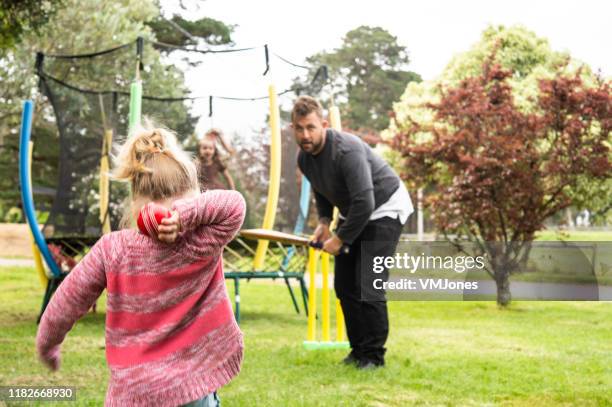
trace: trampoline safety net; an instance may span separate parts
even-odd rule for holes
[[[130,85],[135,75],[137,63],[137,41],[113,49],[94,54],[74,56],[38,55],[36,65],[41,92],[48,98],[59,133],[59,163],[56,195],[42,233],[50,240],[74,238],[94,241],[102,235],[102,225],[107,217],[113,230],[118,230],[124,202],[129,193],[127,185],[110,180],[110,201],[106,213],[100,213],[100,168],[102,157],[112,152],[104,137],[112,132],[112,145],[123,142],[126,138],[129,112]],[[199,116],[208,112],[193,113],[193,99],[184,87],[182,78],[177,79],[172,72],[164,76],[167,66],[151,63],[146,56],[154,50],[151,44],[145,42],[140,73],[143,83],[142,114],[175,131],[185,147],[195,153],[197,144],[193,135]],[[270,129],[266,127],[258,134],[239,134],[229,135],[237,154],[227,158],[228,168],[248,204],[248,212],[244,228],[260,227],[264,213],[269,179],[269,151]],[[282,150],[281,190],[274,229],[292,233],[299,213],[300,178],[296,170],[297,148],[287,124],[283,123]],[[242,102],[235,105],[238,114]],[[154,73],[157,80],[148,80]],[[307,222],[305,232],[309,231]],[[173,89],[169,95],[167,89]]]
[[[40,90],[48,99],[53,110],[59,134],[59,163],[56,195],[43,230],[46,238],[96,238],[102,234],[102,219],[109,218],[113,230],[117,230],[122,212],[122,204],[128,193],[127,185],[110,181],[110,200],[107,213],[100,214],[99,194],[100,168],[102,157],[111,153],[111,146],[105,143],[105,135],[112,131],[112,144],[124,142],[127,132],[129,105],[129,87],[136,70],[136,42],[101,53],[82,56],[50,56],[38,55],[36,64]],[[189,101],[171,94],[167,98],[142,97],[142,113],[175,130],[182,137],[192,134],[197,118],[189,114]],[[146,83],[147,73],[147,68],[142,73],[142,80]],[[143,61],[146,67],[147,61],[145,51]],[[149,91],[156,94],[153,86]]]

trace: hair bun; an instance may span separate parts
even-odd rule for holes
[[[134,151],[136,160],[143,164],[151,154],[165,153],[166,149],[166,143],[164,137],[159,129],[154,129],[149,132],[143,132],[136,136],[136,140],[134,142]]]
[[[170,198],[179,198],[189,191],[198,191],[198,185],[197,171],[189,154],[184,151],[179,144],[175,133],[163,127],[156,127],[145,118],[144,122],[145,126],[136,127],[122,145],[118,147],[118,154],[114,156],[115,167],[112,174],[114,180],[129,182],[133,198],[138,197],[153,201]],[[126,208],[122,222],[124,226],[136,215]]]

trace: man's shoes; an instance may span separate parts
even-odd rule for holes
[[[351,353],[342,360],[342,363],[345,365],[353,365],[357,366],[359,363],[359,359],[355,356],[353,352],[351,350]]]
[[[366,371],[370,370],[374,370],[380,368],[384,366],[384,362],[382,363],[376,362],[369,360],[359,360],[356,366],[358,370],[366,370]]]
[[[382,361],[378,360],[365,359],[357,357],[352,350],[341,362],[345,365],[349,365],[354,366],[360,370],[374,370],[384,366],[384,358]]]

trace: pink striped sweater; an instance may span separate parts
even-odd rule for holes
[[[60,346],[65,336],[77,320],[86,313],[105,288],[107,289],[106,339],[106,357],[111,374],[106,399],[106,406],[177,406],[203,397],[229,382],[240,370],[243,352],[242,334],[234,318],[225,285],[222,264],[223,247],[235,236],[244,221],[245,201],[239,192],[207,191],[196,198],[177,200],[172,207],[179,212],[182,231],[174,245],[168,245],[145,236],[132,229],[114,232],[101,238],[61,284],[43,315],[36,338],[37,350],[42,361],[53,369],[58,369],[60,361]]]

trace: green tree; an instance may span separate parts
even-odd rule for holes
[[[360,130],[381,131],[389,125],[389,116],[393,102],[399,98],[408,83],[422,80],[419,75],[407,70],[409,60],[406,48],[397,43],[397,38],[381,27],[360,26],[346,34],[340,47],[330,52],[323,51],[306,59],[312,68],[309,76],[312,78],[316,69],[323,65],[327,65],[331,87],[331,92],[336,97],[335,101],[343,113],[343,126],[351,129]],[[321,82],[314,86],[296,80],[295,86],[315,95],[320,92]]]
[[[537,97],[539,93],[539,84],[541,80],[555,78],[560,68],[566,74],[579,73],[585,87],[592,88],[597,86],[597,78],[590,68],[581,62],[572,58],[569,54],[552,50],[547,40],[520,26],[491,26],[484,30],[479,41],[467,51],[456,55],[437,78],[419,83],[413,82],[409,83],[399,101],[394,104],[394,120],[387,131],[383,132],[383,138],[389,139],[399,132],[404,132],[415,123],[422,129],[427,129],[435,122],[435,115],[429,104],[440,102],[442,88],[456,86],[464,80],[481,74],[483,65],[491,55],[495,55],[493,62],[512,72],[512,76],[506,79],[511,89],[514,104],[524,113],[538,113]],[[609,211],[608,203],[612,201],[612,189],[609,181],[582,176],[573,190],[568,192],[577,208],[590,208],[603,219]],[[418,141],[428,141],[432,135],[426,131],[413,132],[411,137]],[[394,152],[389,152],[389,158],[400,172],[401,164]]]
[[[197,45],[199,41],[203,41],[211,45],[223,45],[232,43],[231,35],[233,27],[215,19],[209,18],[204,18],[193,21],[187,20],[178,15],[174,15],[170,18],[165,18],[161,15],[156,18],[146,23],[153,31],[158,41],[168,44],[180,46],[191,45]]]
[[[599,80],[595,87],[586,86],[579,72],[568,75],[560,69],[553,79],[540,79],[533,113],[525,113],[515,104],[509,80],[514,72],[502,68],[490,59],[483,66],[481,75],[466,78],[456,85],[442,87],[440,101],[426,105],[436,114],[432,123],[426,128],[414,122],[407,123],[405,132],[396,134],[393,145],[405,159],[403,177],[411,179],[420,187],[433,186],[427,201],[438,229],[450,240],[461,246],[465,239],[475,241],[490,262],[489,273],[497,285],[497,302],[504,307],[511,300],[509,276],[520,270],[519,265],[526,257],[535,233],[542,228],[546,219],[571,204],[570,191],[574,190],[581,179],[606,181],[612,177],[612,156],[609,144],[612,127],[612,95],[610,81]],[[414,135],[424,132],[431,136],[425,139]]]
[[[20,40],[23,35],[29,31],[39,32],[40,28],[63,6],[64,1],[19,0],[0,0],[0,50],[13,48]]]
[[[126,0],[82,1],[76,0],[65,0],[65,7],[58,11],[38,33],[29,32],[24,35],[18,48],[6,51],[0,62],[0,160],[0,173],[13,174],[17,172],[18,131],[23,99],[34,98],[36,107],[33,134],[36,141],[33,157],[33,180],[36,185],[54,187],[57,183],[58,147],[58,136],[53,111],[48,100],[39,93],[34,68],[35,53],[40,51],[46,54],[80,54],[112,48],[120,44],[134,42],[139,35],[150,41],[157,39],[147,23],[157,18],[160,13],[156,0],[135,2]],[[58,78],[70,77],[69,82],[83,88],[98,90],[127,90],[135,75],[135,46],[108,58],[96,58],[94,62],[87,60],[68,62],[59,59],[45,58],[45,70]],[[184,97],[188,92],[185,86],[183,72],[168,62],[149,42],[145,42],[142,78],[144,82],[144,94],[159,97]],[[168,127],[178,130],[180,137],[187,137],[193,130],[193,125],[184,126],[192,121],[186,103],[174,103],[167,105],[144,101],[143,114],[152,115]],[[4,200],[7,207],[19,205],[19,190],[16,177],[1,177],[0,182],[0,200]],[[83,98],[80,107],[85,111],[99,108],[93,98]],[[101,127],[101,120],[97,119],[96,123],[90,123],[91,127]],[[124,113],[128,106],[122,105],[119,110]]]

